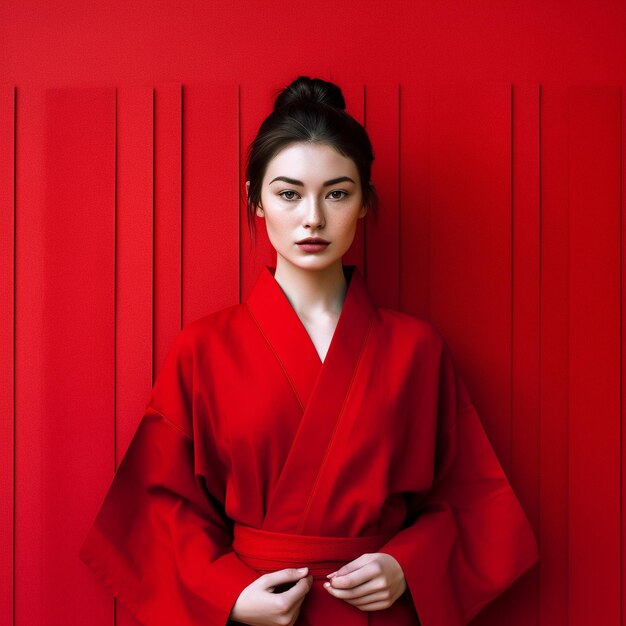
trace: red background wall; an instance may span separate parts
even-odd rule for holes
[[[486,626],[622,625],[623,458],[626,442],[622,433],[622,195],[626,68],[626,4],[622,2],[349,2],[132,2],[0,1],[0,414],[0,623],[20,626],[133,623],[123,607],[115,604],[77,558],[78,547],[138,423],[155,373],[180,326],[205,313],[244,299],[262,263],[273,263],[265,237],[251,250],[241,202],[244,150],[272,103],[272,91],[302,73],[334,80],[344,88],[350,111],[367,125],[376,151],[374,180],[382,200],[379,222],[367,222],[345,261],[359,264],[378,303],[431,319],[448,339],[493,444],[526,509],[540,542],[541,563],[474,621]]]

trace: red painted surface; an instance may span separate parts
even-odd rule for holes
[[[0,247],[3,252],[0,256],[0,283],[3,287],[1,292],[0,349],[0,414],[5,417],[0,422],[0,497],[5,504],[0,511],[0,531],[4,537],[0,544],[0,605],[4,607],[3,619],[8,619],[13,605],[13,585],[14,489],[15,438],[14,423],[14,335],[15,245],[14,239],[15,223],[14,172],[15,88],[4,85],[0,89],[0,145],[4,146],[0,154],[0,194],[2,205],[0,212]]]
[[[3,54],[0,61],[0,74],[10,82],[34,81],[40,84],[77,83],[155,83],[159,81],[212,79],[219,82],[264,80],[270,85],[279,85],[298,71],[325,73],[341,82],[356,81],[418,79],[429,83],[435,80],[566,81],[621,82],[626,72],[626,5],[620,0],[580,0],[478,1],[414,2],[407,0],[340,2],[327,0],[299,4],[285,0],[247,0],[233,4],[188,0],[178,4],[140,0],[129,4],[120,0],[87,4],[70,0],[52,3],[41,0],[5,0],[0,7]]]
[[[605,624],[618,623],[620,618],[620,549],[620,369],[620,254],[621,106],[619,88],[572,89],[569,94],[570,160],[569,183],[570,192],[569,213],[569,351],[568,472],[569,566],[568,570],[570,623],[577,626],[595,621]],[[602,503],[600,515],[597,503]]]
[[[0,622],[19,626],[133,623],[133,618],[109,598],[76,557],[78,545],[127,446],[154,377],[182,323],[246,297],[262,265],[274,261],[260,221],[256,248],[250,248],[242,202],[245,149],[272,103],[273,91],[301,73],[335,79],[344,89],[349,110],[369,128],[375,147],[374,181],[381,195],[380,220],[362,225],[345,262],[358,264],[379,303],[432,320],[448,339],[493,444],[539,538],[542,562],[474,621],[481,625],[548,626],[626,623],[621,613],[623,516],[622,347],[624,119],[626,72],[626,5],[622,2],[392,2],[238,3],[54,3],[12,0],[0,4],[0,275],[2,279],[0,482]]]

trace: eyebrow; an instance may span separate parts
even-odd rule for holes
[[[271,184],[277,181],[282,181],[293,185],[300,186],[304,186],[304,183],[301,181],[283,176],[278,176],[268,183]],[[349,177],[343,176],[325,182],[323,185],[324,187],[340,183],[341,182],[350,182],[355,183],[355,181]]]

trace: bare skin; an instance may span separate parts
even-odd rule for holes
[[[347,287],[342,265],[342,258],[352,244],[359,219],[366,215],[358,171],[354,162],[326,144],[295,143],[283,149],[269,162],[263,181],[260,205],[256,207],[257,215],[264,218],[269,239],[277,253],[275,277],[306,329],[322,361],[327,353],[344,303]],[[332,595],[364,611],[381,610],[390,606],[407,588],[402,568],[395,558],[385,553],[363,554],[330,575],[324,587]],[[231,612],[233,619],[252,626],[277,626],[294,624],[303,601],[311,587],[312,578],[305,573],[309,570],[284,569],[262,576],[242,591]],[[295,243],[307,237],[320,237],[330,242],[322,252],[306,253]],[[297,580],[296,585],[283,593],[272,593],[277,585]],[[283,177],[303,183],[297,184],[274,179]],[[339,178],[350,179],[330,185],[324,183]]]
[[[341,599],[363,611],[374,611],[388,608],[406,591],[406,582],[401,567],[395,558],[385,553],[367,553],[350,562],[335,572],[328,575],[330,581],[323,584],[326,590],[334,596]]]
[[[284,271],[278,274],[278,266],[274,278],[284,292],[306,330],[322,362],[324,361],[337,326],[348,286],[342,271],[340,277],[331,276],[328,288],[321,287],[322,293],[329,301],[325,304],[315,299],[315,293],[320,286],[314,284],[307,292],[300,288],[296,290],[290,288],[294,280],[286,277]],[[309,304],[307,301],[310,297],[313,303]]]
[[[307,567],[300,569],[284,569],[262,575],[242,591],[233,608],[230,617],[238,622],[252,626],[292,626],[298,617],[301,605],[311,587],[313,579],[308,573]],[[297,581],[293,587],[281,593],[274,593],[275,587],[282,584]]]

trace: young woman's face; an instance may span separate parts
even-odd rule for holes
[[[268,164],[262,184],[261,205],[256,208],[257,215],[265,219],[268,236],[278,255],[290,263],[304,269],[319,270],[326,268],[341,259],[352,243],[358,222],[367,212],[363,204],[361,184],[357,168],[353,160],[344,156],[328,145],[311,143],[294,143],[281,150]],[[312,247],[297,243],[309,238],[319,238],[329,243]]]

